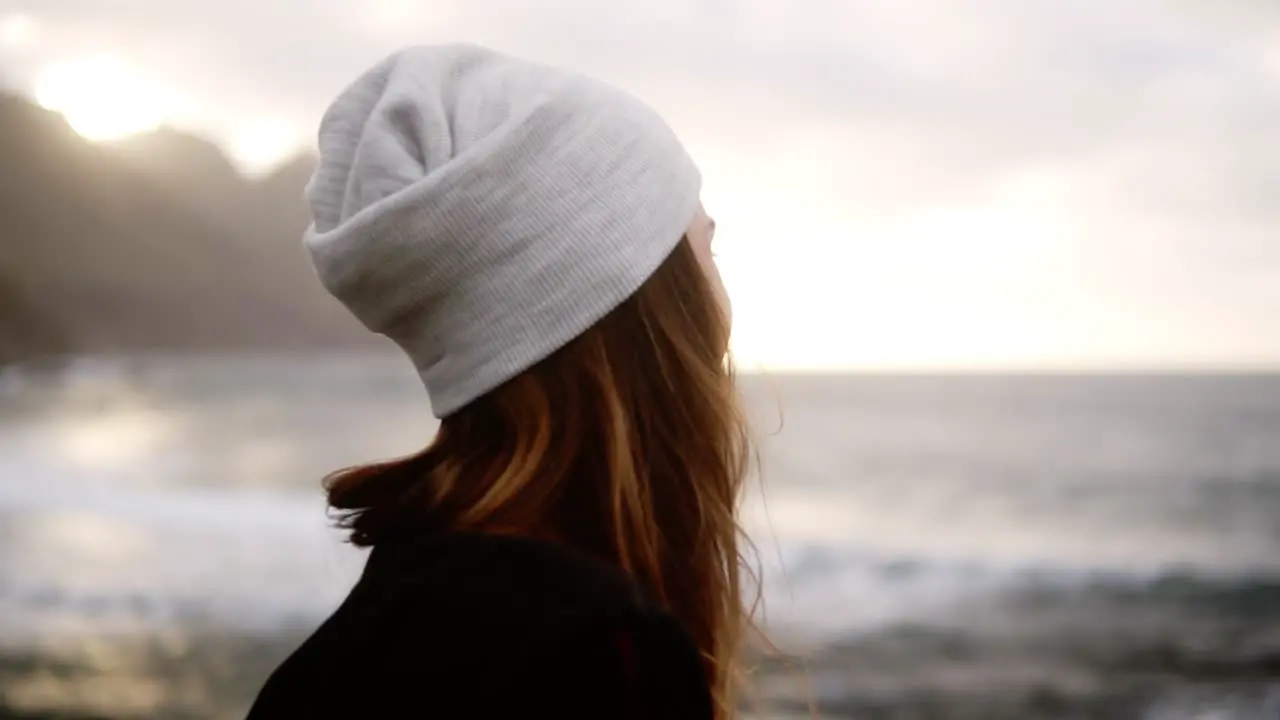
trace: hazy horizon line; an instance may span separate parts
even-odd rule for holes
[[[1125,376],[1280,375],[1280,362],[1249,362],[1219,363],[1182,361],[1157,363],[927,364],[908,364],[792,365],[737,362],[737,374],[744,376],[775,375],[802,376],[865,375],[887,375],[929,377],[1032,376]],[[221,362],[310,362],[316,364],[331,362],[383,362],[403,364],[412,372],[409,359],[397,350],[340,348],[317,350],[256,350],[218,349],[194,351],[169,350],[53,355],[0,364],[0,376],[10,371],[60,369],[76,366],[126,366],[131,364]]]

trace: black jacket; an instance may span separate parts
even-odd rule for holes
[[[655,609],[621,573],[602,563],[551,544],[515,538],[473,534],[449,534],[381,544],[371,551],[364,573],[344,603],[269,679],[250,712],[249,720],[324,718],[462,718],[473,719],[550,718],[608,720],[705,720],[712,717],[711,700],[697,650],[673,618]]]

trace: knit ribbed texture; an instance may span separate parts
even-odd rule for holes
[[[364,74],[336,99],[321,122],[319,167],[306,191],[315,222],[304,238],[323,284],[370,329],[391,338],[411,357],[426,386],[435,416],[444,417],[527,369],[579,335],[634,293],[672,251],[697,212],[701,175],[673,132],[654,111],[625,93],[577,74],[520,60],[476,46],[414,47],[400,51]]]

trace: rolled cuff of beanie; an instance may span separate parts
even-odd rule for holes
[[[692,161],[664,164],[659,193],[642,191],[653,186],[652,178],[616,184],[613,194],[603,188],[567,193],[557,204],[536,196],[519,201],[489,195],[481,174],[472,183],[444,191],[428,183],[390,198],[328,234],[310,230],[307,241],[323,282],[370,330],[387,336],[407,353],[425,385],[435,417],[445,417],[525,371],[583,333],[638,290],[683,239],[700,203],[701,175]],[[505,233],[505,243],[493,243],[494,233]]]

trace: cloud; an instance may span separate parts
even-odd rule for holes
[[[314,0],[35,0],[23,11],[42,28],[38,44],[4,56],[5,64],[28,77],[42,62],[92,51],[115,52],[154,69],[158,81],[186,94],[190,121],[230,140],[257,116],[309,132],[329,98],[362,69],[401,44],[469,39],[586,71],[624,85],[658,106],[686,138],[706,169],[708,202],[722,218],[727,280],[739,299],[742,342],[760,356],[821,363],[1264,361],[1280,362],[1280,304],[1274,284],[1280,273],[1280,5],[1264,0],[1225,1],[933,0],[905,3],[865,0],[623,0],[318,2]]]

